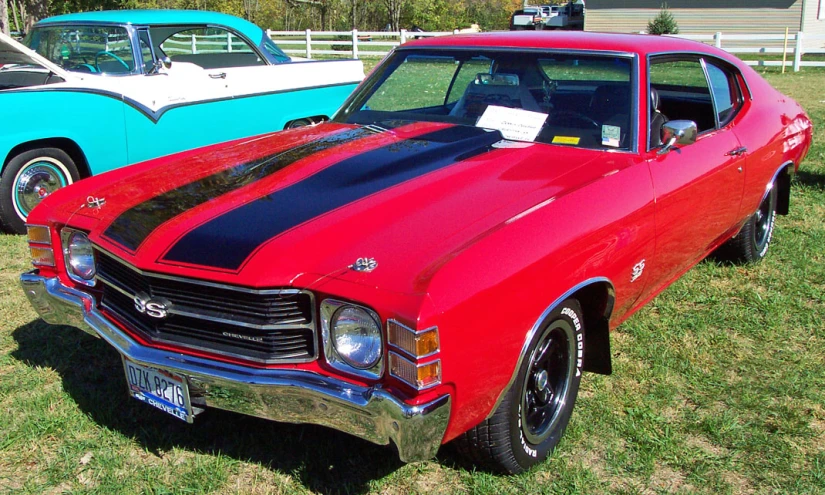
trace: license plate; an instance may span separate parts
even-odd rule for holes
[[[191,424],[193,418],[187,382],[184,376],[164,370],[143,366],[132,362],[124,357],[123,361],[130,395],[139,400]]]

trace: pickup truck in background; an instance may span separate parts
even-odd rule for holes
[[[530,7],[515,11],[511,17],[510,26],[510,30],[526,30],[524,29],[540,30],[544,28],[545,20],[541,7]]]

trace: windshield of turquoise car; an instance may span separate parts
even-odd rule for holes
[[[52,62],[69,71],[98,74],[130,74],[136,72],[131,41],[125,28],[116,26],[85,25],[47,25],[33,28],[22,42],[27,46]]]
[[[605,55],[567,50],[563,52],[482,50],[470,52],[466,50],[419,50],[398,51],[378,68],[335,117],[335,121],[368,125],[380,125],[382,121],[420,121],[443,122],[465,125],[477,125],[482,117],[484,125],[502,116],[529,121],[542,127],[534,141],[595,149],[629,149],[633,142],[635,129],[630,124],[634,106],[632,57],[623,55]]]

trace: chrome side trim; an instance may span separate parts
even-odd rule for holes
[[[96,309],[91,295],[61,284],[58,278],[44,278],[35,270],[21,275],[20,282],[31,303],[45,321],[52,324],[71,325],[101,338],[130,360],[141,365],[170,371],[186,376],[194,407],[213,407],[281,422],[314,424],[330,427],[380,445],[395,443],[402,461],[411,462],[428,459],[435,455],[442,441],[450,418],[451,398],[448,393],[424,404],[411,406],[380,386],[360,386],[319,373],[291,368],[269,369],[253,368],[142,346],[108,320]]]
[[[506,394],[514,384],[524,360],[529,352],[529,347],[530,343],[534,337],[541,329],[543,323],[549,314],[560,304],[576,292],[587,286],[597,283],[606,282],[610,287],[612,296],[606,307],[606,312],[611,312],[615,301],[615,289],[611,281],[605,277],[594,277],[577,284],[560,296],[549,306],[545,309],[527,333],[516,365],[510,380],[501,392],[489,414],[486,419],[489,419],[496,411]]]
[[[794,174],[793,161],[789,160],[781,165],[778,169],[773,175],[770,182],[766,186],[765,191],[758,205],[757,204],[757,209],[768,196],[775,185],[778,178],[781,173],[788,168],[790,176]]]

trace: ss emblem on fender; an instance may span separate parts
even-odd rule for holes
[[[167,316],[171,304],[168,300],[161,298],[151,298],[146,294],[142,292],[138,292],[133,299],[135,308],[138,312],[154,318],[163,319]]]
[[[630,282],[635,282],[638,278],[642,276],[645,266],[645,261],[644,259],[639,262],[633,267]]]

